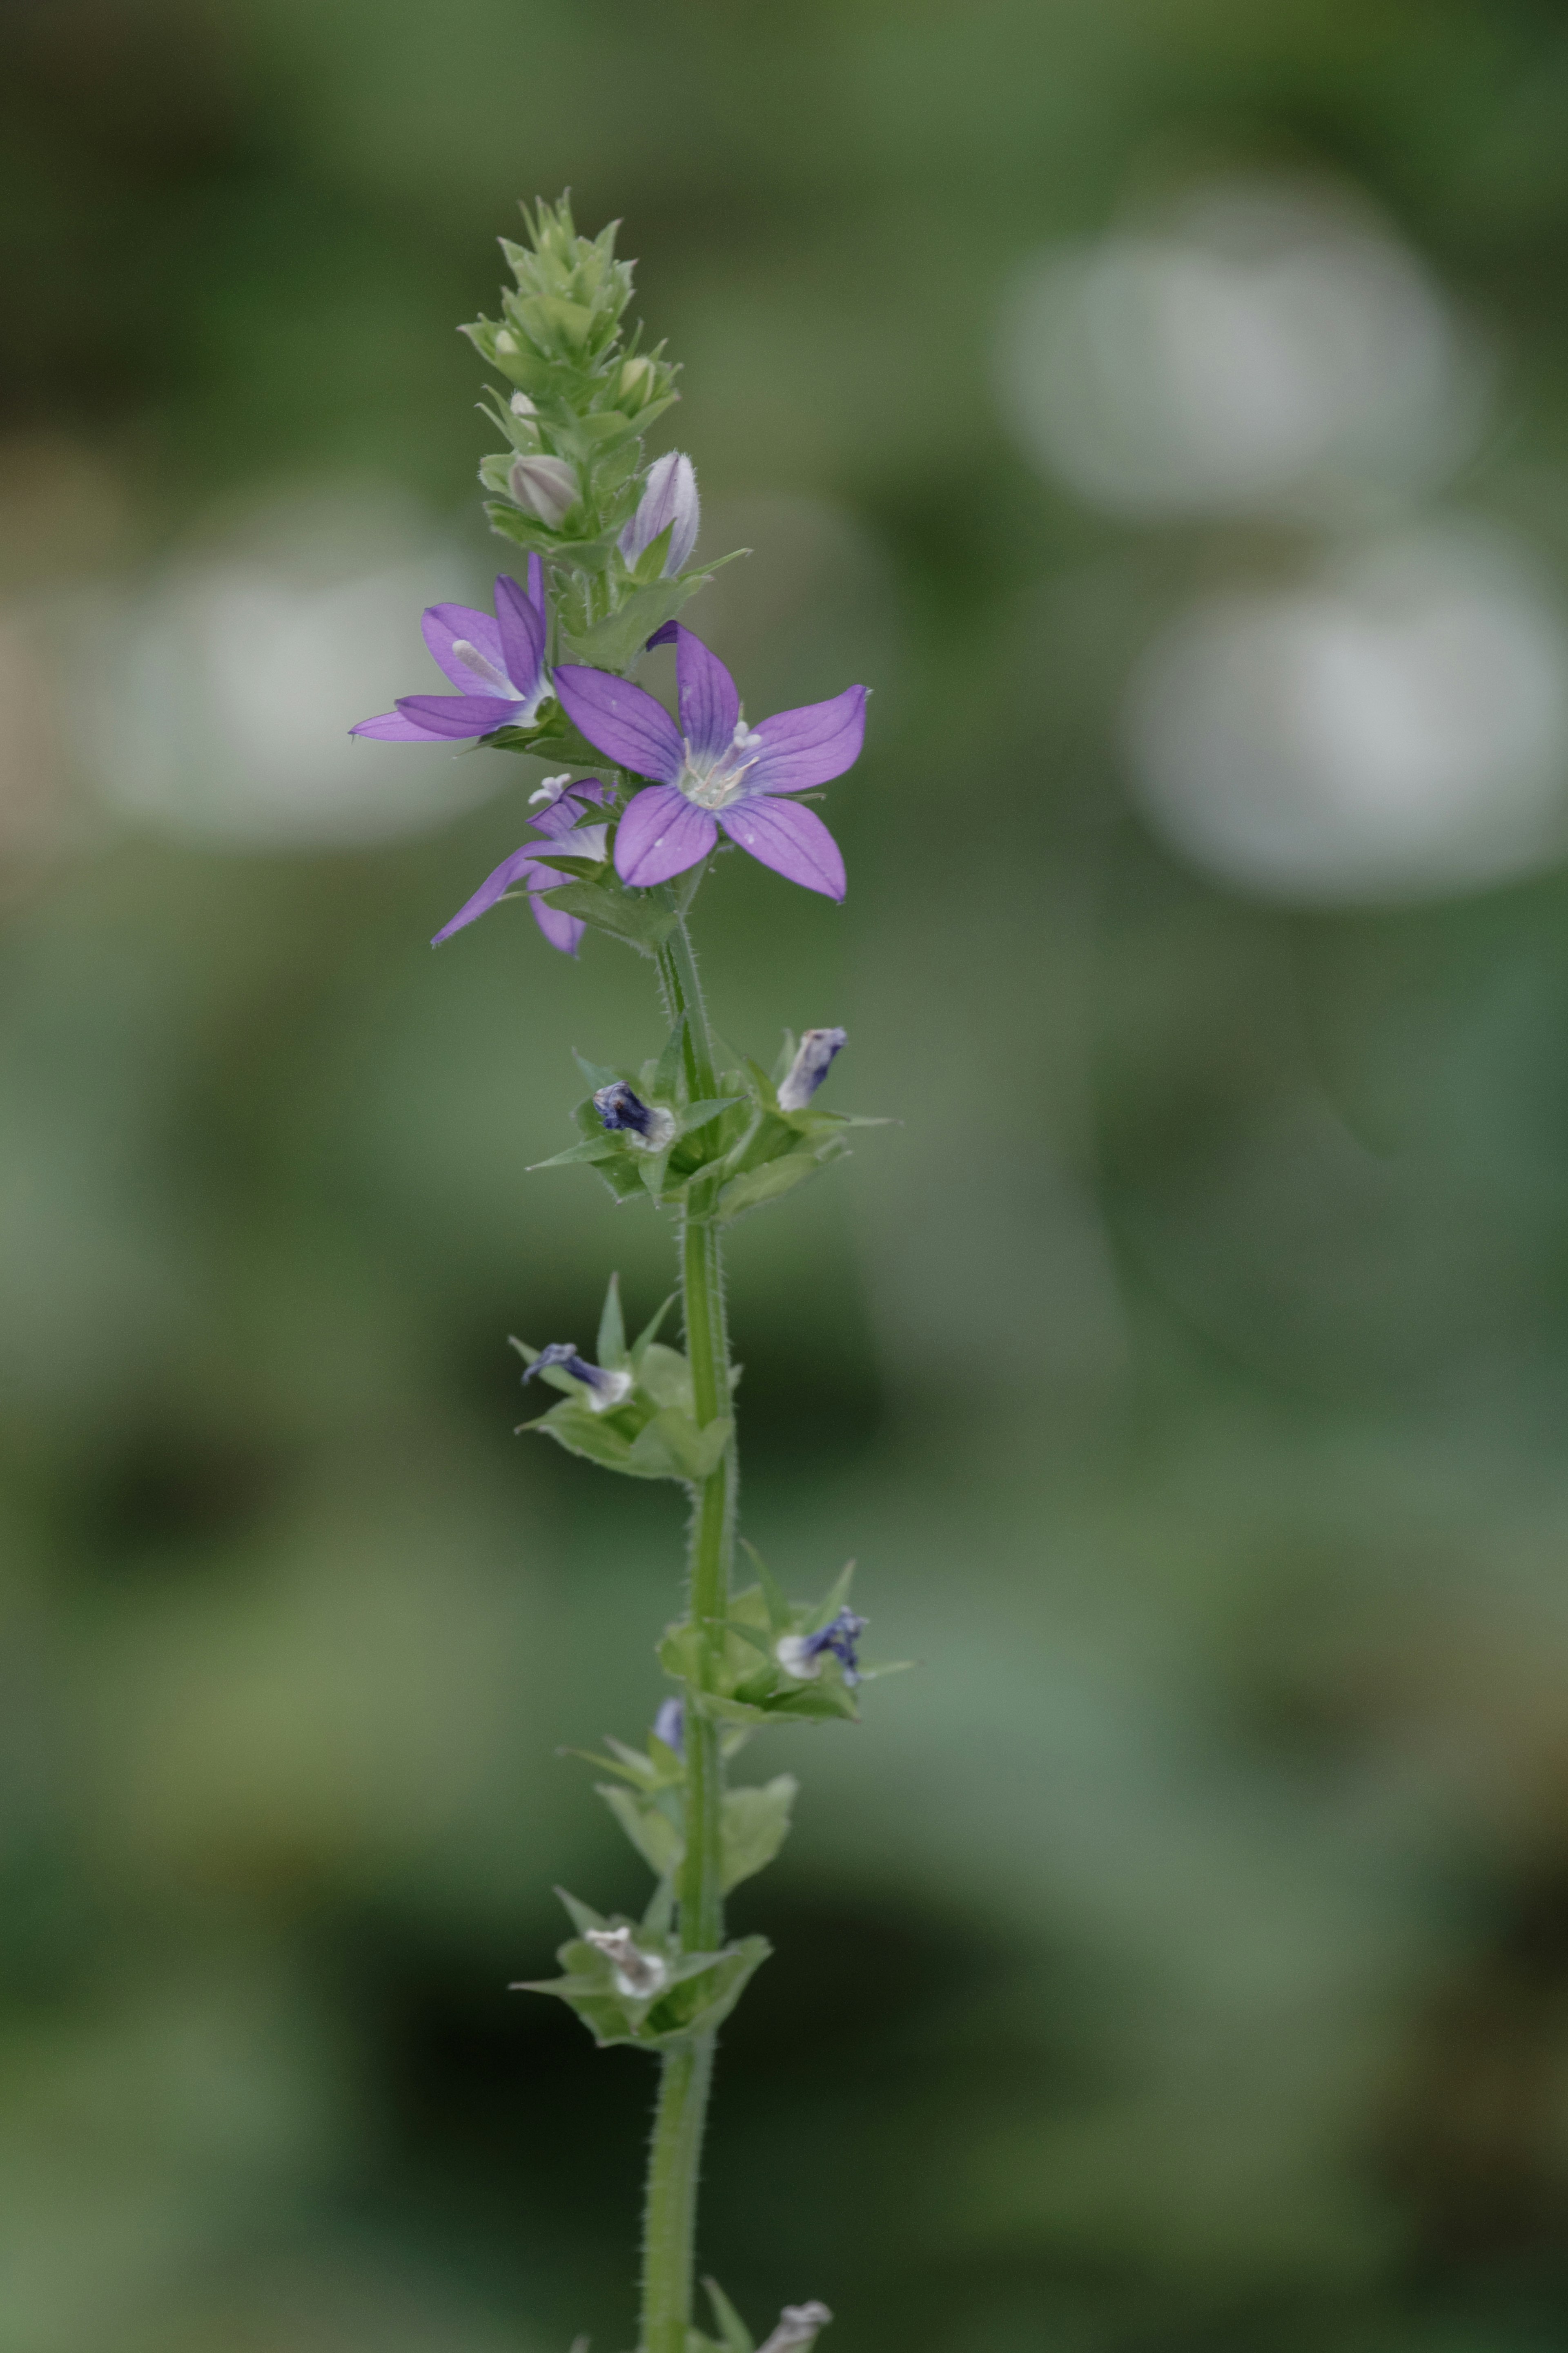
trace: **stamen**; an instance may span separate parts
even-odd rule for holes
[[[509,700],[516,700],[510,681],[472,642],[464,638],[455,638],[452,644],[452,651],[458,660],[479,679],[495,689]]]
[[[553,806],[569,788],[570,781],[569,772],[563,772],[558,776],[546,778],[529,797],[530,806],[543,803]]]

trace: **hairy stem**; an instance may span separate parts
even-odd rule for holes
[[[691,2309],[698,2173],[713,2056],[713,2036],[666,2055],[650,2152],[646,2208],[643,2332],[644,2353],[684,2353]],[[723,1937],[721,1830],[723,1765],[716,1724],[699,1710],[697,1692],[688,1686],[685,1713],[685,1852],[678,1883],[679,1936],[684,1951],[715,1951]],[[708,1187],[692,1187],[680,1236],[686,1348],[691,1369],[696,1419],[702,1427],[731,1409],[731,1377],[720,1233]],[[689,1540],[689,1598],[693,1621],[718,1630],[728,1610],[737,1482],[736,1451],[732,1437],[719,1464],[696,1493]],[[694,1100],[715,1095],[712,1049],[689,934],[683,919],[658,955],[659,977],[672,1021],[684,1016],[687,1081]]]

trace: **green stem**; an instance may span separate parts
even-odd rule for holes
[[[698,2172],[712,2064],[713,2036],[666,2054],[651,2147],[647,2190],[642,2344],[646,2353],[684,2353],[691,2313]],[[678,1882],[679,1937],[684,1951],[716,1951],[723,1938],[721,1827],[724,1769],[717,1726],[699,1707],[697,1691],[688,1686],[685,1710],[686,1847]],[[731,1408],[731,1380],[720,1234],[708,1188],[700,1183],[689,1195],[680,1240],[687,1356],[691,1368],[696,1419],[702,1427]],[[697,1492],[689,1535],[689,1608],[694,1623],[718,1630],[728,1612],[738,1465],[732,1438],[716,1469]],[[658,953],[659,976],[672,1021],[685,1016],[687,1080],[693,1099],[710,1099],[716,1092],[711,1043],[689,934],[683,920]]]

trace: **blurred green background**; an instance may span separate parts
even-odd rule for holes
[[[568,1138],[572,1046],[613,1060],[657,1040],[647,967],[601,939],[571,965],[512,908],[430,956],[425,941],[521,834],[531,763],[346,744],[352,721],[431,686],[418,607],[487,586],[476,360],[452,329],[492,301],[515,199],[571,185],[583,226],[622,216],[645,318],[688,368],[669,436],[699,466],[707,551],[752,546],[688,617],[736,664],[752,713],[872,683],[867,758],[828,797],[852,881],[841,913],[735,857],[705,888],[699,930],[720,1026],[765,1059],[784,1025],[847,1024],[832,1100],[902,1120],[732,1248],[749,1531],[797,1592],[858,1554],[873,1649],[924,1666],[872,1694],[861,1728],[758,1745],[806,1784],[787,1856],[735,1906],[780,1947],[725,2040],[702,2253],[762,2333],[783,2300],[822,2295],[866,2353],[1511,2353],[1568,2345],[1568,20],[1542,0],[10,0],[0,33],[5,366],[0,499],[5,1709],[0,1716],[0,2346],[5,2353],[500,2353],[630,2344],[647,2068],[504,1985],[550,1966],[555,1880],[607,1906],[637,1901],[643,1875],[559,1746],[647,1725],[681,1546],[681,1504],[521,1440],[508,1334],[587,1339],[611,1265],[646,1313],[668,1286],[668,1233],[573,1172],[522,1173]]]

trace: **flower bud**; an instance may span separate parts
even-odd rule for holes
[[[611,1960],[616,1989],[626,1998],[644,2000],[659,1992],[668,1981],[668,1968],[660,1956],[644,1953],[636,1946],[630,1928],[612,1930],[586,1929],[584,1938]]]
[[[680,1698],[672,1696],[666,1699],[658,1708],[652,1729],[655,1736],[679,1756],[684,1755],[684,1704]]]
[[[807,1029],[803,1035],[792,1066],[778,1089],[779,1109],[793,1113],[805,1109],[828,1071],[834,1059],[847,1042],[847,1031],[841,1028]]]
[[[509,404],[512,415],[521,419],[531,418],[537,414],[535,404],[527,395],[521,391],[514,391]]]
[[[498,354],[510,357],[518,355],[520,347],[516,339],[509,330],[503,329],[497,332],[494,339],[494,347]]]
[[[668,527],[671,533],[661,573],[668,578],[680,571],[689,557],[697,539],[700,519],[700,501],[692,462],[683,453],[670,452],[658,459],[650,469],[638,508],[619,536],[618,548],[628,565],[635,565],[646,550]]]
[[[634,1387],[632,1376],[625,1370],[611,1370],[592,1365],[580,1356],[573,1343],[557,1343],[547,1345],[530,1364],[521,1378],[525,1386],[535,1375],[552,1367],[559,1368],[588,1388],[588,1406],[593,1412],[605,1412],[625,1400]]]
[[[798,2306],[784,2307],[775,2328],[758,2353],[790,2353],[790,2349],[809,2345],[823,2327],[830,2324],[833,2318],[832,2311],[823,2302],[812,2300]]]
[[[521,455],[512,462],[508,478],[511,496],[520,508],[552,529],[558,528],[578,501],[579,492],[575,470],[567,461],[552,456]]]
[[[619,388],[619,400],[623,405],[629,401],[637,407],[644,404],[652,386],[653,361],[646,354],[632,357],[626,361],[621,371]]]
[[[595,1091],[592,1099],[605,1131],[626,1133],[634,1145],[656,1152],[674,1139],[677,1123],[666,1108],[644,1104],[626,1081],[616,1081]]]

